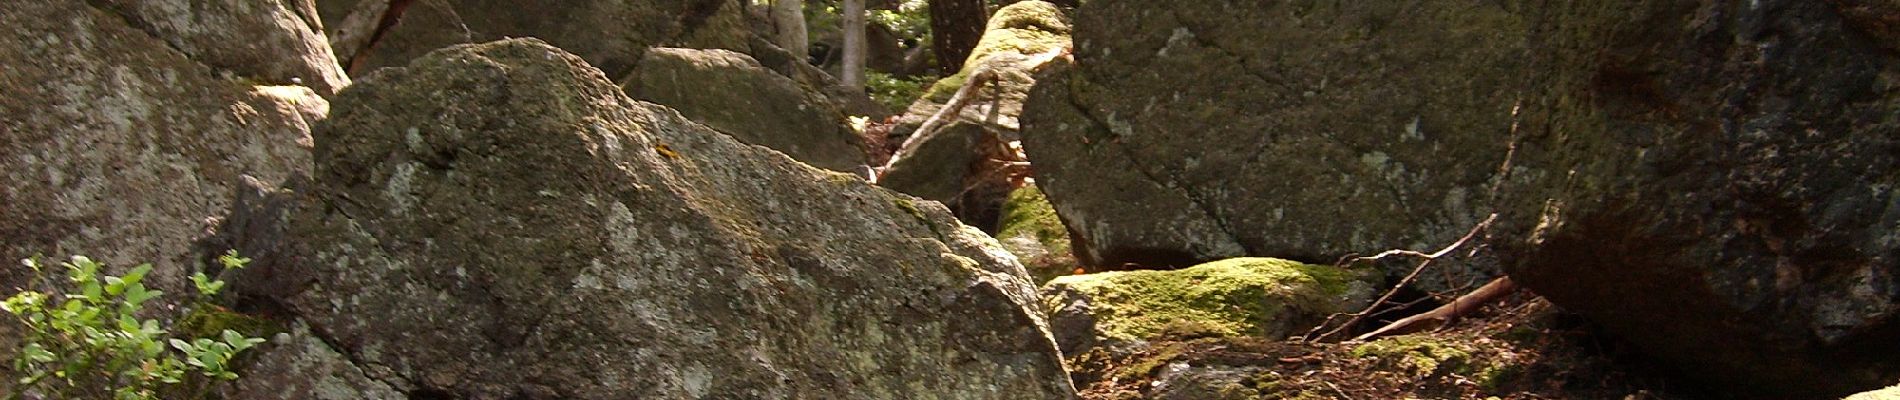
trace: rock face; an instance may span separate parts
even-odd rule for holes
[[[224,251],[199,246],[226,214],[241,176],[247,175],[275,183],[294,173],[310,171],[309,126],[325,115],[329,104],[309,88],[294,86],[253,86],[251,82],[275,80],[286,76],[253,77],[245,74],[289,71],[222,57],[242,51],[210,48],[210,38],[252,34],[272,44],[285,35],[272,35],[288,17],[276,2],[243,2],[249,7],[188,15],[168,14],[171,2],[143,2],[126,10],[80,2],[40,0],[0,3],[0,64],[7,65],[0,82],[7,94],[0,97],[0,210],[0,257],[9,267],[0,268],[0,292],[10,294],[24,279],[18,260],[40,253],[55,261],[82,254],[121,269],[148,262],[156,266],[145,284],[180,297],[194,290],[184,278],[200,268],[208,255]],[[183,30],[179,21],[223,21]],[[305,58],[271,60],[303,66]]]
[[[486,42],[511,37],[536,37],[579,55],[614,78],[622,77],[637,64],[646,48],[660,46],[746,50],[750,44],[741,2],[729,0],[584,0],[535,5],[530,13],[518,2],[506,0],[459,0],[437,1],[392,0],[322,0],[316,3],[333,37],[357,37],[368,39],[369,33],[334,31],[338,29],[371,30],[380,25],[388,11],[395,10],[401,17],[385,29],[376,43],[365,51],[362,42],[338,43],[337,54],[351,65],[351,72],[364,75],[377,68],[400,66],[435,49],[458,44]]]
[[[849,125],[843,112],[826,97],[764,67],[750,57],[734,51],[658,48],[648,51],[625,83],[626,93],[636,99],[658,103],[673,108],[688,118],[733,136],[743,142],[772,148],[814,166],[842,172],[862,173],[867,160],[863,140]]]
[[[1524,120],[1526,166],[1536,170],[1521,188],[1507,188],[1515,198],[1507,218],[1524,234],[1503,253],[1513,279],[1566,308],[1581,312],[1689,371],[1772,398],[1835,397],[1900,381],[1900,253],[1900,198],[1890,188],[1900,183],[1900,122],[1892,117],[1900,102],[1894,79],[1900,72],[1900,57],[1853,29],[1837,8],[1828,2],[1714,2],[1701,5],[1620,1],[1568,5],[1538,22],[1555,33],[1541,46],[1569,50],[1538,56],[1538,69],[1550,71],[1528,96]]]
[[[1044,190],[1074,231],[1084,262],[1175,264],[1248,253],[1317,261],[1392,248],[1433,248],[1451,242],[1490,212],[1501,216],[1482,242],[1516,281],[1570,310],[1580,312],[1714,385],[1769,398],[1835,396],[1892,383],[1900,372],[1900,350],[1890,343],[1900,329],[1900,290],[1895,259],[1900,208],[1891,190],[1895,174],[1896,59],[1857,2],[1638,2],[1347,4],[1278,3],[1256,7],[1191,7],[1112,0],[1090,2],[1077,12],[1076,65],[1044,76],[1024,113],[1025,144]],[[1487,270],[1454,271],[1475,279]]]
[[[1047,75],[1024,112],[1024,144],[1044,190],[1078,235],[1078,255],[1088,264],[1178,266],[1224,257],[1259,255],[1328,263],[1347,253],[1371,254],[1390,248],[1435,248],[1451,242],[1484,217],[1494,174],[1504,157],[1512,102],[1522,75],[1470,71],[1514,71],[1521,65],[1525,38],[1496,33],[1522,31],[1525,24],[1495,5],[1441,1],[1414,8],[1398,3],[1361,3],[1334,5],[1273,4],[1256,7],[1168,7],[1124,1],[1103,1],[1078,10],[1075,57],[1080,67]]]
[[[453,47],[365,79],[341,95],[334,116],[315,133],[317,174],[286,213],[280,254],[241,271],[269,283],[235,286],[241,293],[275,299],[367,377],[413,398],[767,398],[1066,399],[1074,394],[1020,265],[985,235],[956,223],[941,206],[873,187],[852,176],[810,168],[782,155],[738,142],[663,107],[632,100],[582,60],[535,39]],[[252,374],[297,374],[288,370]]]
[[[1059,277],[1045,285],[1042,295],[1058,340],[1066,354],[1080,354],[1095,346],[1117,346],[1154,339],[1166,335],[1197,337],[1229,337],[1241,335],[1280,339],[1312,327],[1331,314],[1361,309],[1373,298],[1372,283],[1363,276],[1335,267],[1304,264],[1287,260],[1260,258],[1235,258],[1172,271],[1121,271]]]
[[[986,69],[997,76],[954,119],[941,127],[942,132],[920,144],[915,154],[889,166],[879,184],[910,194],[951,204],[963,221],[980,226],[994,226],[999,208],[1012,189],[1001,175],[983,176],[980,164],[989,161],[990,150],[1001,146],[987,131],[999,132],[1004,140],[1017,140],[1018,119],[1030,90],[1035,85],[1034,70],[1046,59],[1033,56],[1068,47],[1070,26],[1062,11],[1049,2],[1024,1],[999,9],[987,24],[985,34],[961,71],[938,82],[901,117],[893,133],[906,137],[944,106],[973,72]]]

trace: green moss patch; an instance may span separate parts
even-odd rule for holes
[[[1001,220],[996,237],[1005,242],[1005,247],[1020,258],[1038,285],[1066,274],[1077,265],[1073,256],[1070,238],[1067,230],[1042,192],[1035,185],[1027,185],[1012,192],[1003,205]],[[1020,249],[1010,242],[1019,238],[1032,241],[1040,247],[1034,250]]]
[[[1408,373],[1415,377],[1424,377],[1442,373],[1468,374],[1472,352],[1452,342],[1425,336],[1400,336],[1378,340],[1363,344],[1353,349],[1350,354],[1356,357],[1367,358],[1375,358],[1399,371]]]
[[[1174,332],[1191,337],[1272,336],[1283,335],[1344,308],[1339,299],[1356,275],[1334,267],[1309,265],[1287,260],[1264,258],[1235,258],[1173,271],[1128,271],[1059,277],[1049,283],[1050,291],[1075,291],[1089,298],[1098,334],[1109,340],[1147,340],[1189,327],[1194,332]]]

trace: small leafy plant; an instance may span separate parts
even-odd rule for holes
[[[869,70],[866,75],[866,87],[869,94],[872,98],[899,113],[904,112],[910,104],[923,96],[926,90],[934,82],[934,78],[924,77],[901,78],[888,74]]]
[[[51,288],[29,289],[5,299],[0,308],[16,317],[26,331],[13,367],[22,376],[10,397],[31,393],[62,399],[157,399],[160,387],[193,381],[203,383],[205,379],[193,379],[193,373],[207,379],[232,380],[239,376],[228,367],[230,359],[265,340],[254,338],[225,328],[214,337],[175,337],[155,319],[139,319],[144,304],[163,293],[147,289],[141,282],[152,269],[150,264],[141,265],[121,276],[101,276],[103,265],[87,257],[77,256],[62,264],[68,285],[57,291]],[[224,282],[199,273],[191,277],[202,301],[210,299],[222,289]],[[241,268],[250,261],[231,251],[218,259],[228,269]],[[36,258],[21,261],[35,272],[35,283],[46,287],[45,268]]]

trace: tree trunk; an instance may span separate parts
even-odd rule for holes
[[[864,87],[865,74],[864,67],[866,55],[865,31],[866,24],[864,0],[843,0],[843,22],[842,26],[844,42],[843,47],[844,52],[841,75],[841,82],[844,86],[855,89],[860,89]]]
[[[809,40],[806,21],[803,11],[804,5],[804,0],[774,0],[771,4],[771,15],[776,33],[774,43],[802,59],[809,59]]]
[[[988,15],[984,0],[929,0],[929,8],[933,40],[932,46],[939,65],[945,74],[958,72],[981,38]]]

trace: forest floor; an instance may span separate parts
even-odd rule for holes
[[[1598,332],[1580,317],[1563,312],[1544,300],[1519,293],[1440,330],[1381,339],[1364,343],[1308,343],[1295,340],[1273,341],[1257,338],[1165,338],[1133,350],[1114,351],[1096,349],[1071,359],[1072,374],[1085,400],[1186,399],[1597,399],[1652,400],[1694,399],[1707,397],[1648,360],[1642,360],[1630,346]]]

